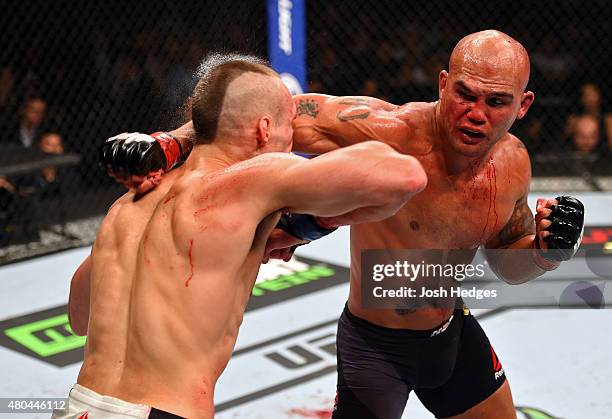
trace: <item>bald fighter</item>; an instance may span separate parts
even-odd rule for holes
[[[321,232],[313,228],[315,216],[327,217],[360,212],[362,222],[379,220],[394,214],[410,197],[424,188],[427,178],[418,160],[398,153],[383,143],[369,142],[340,150],[309,160],[289,154],[293,136],[292,122],[297,113],[290,94],[276,73],[253,56],[214,56],[203,64],[203,74],[196,87],[193,102],[193,126],[196,144],[185,164],[165,176],[153,191],[143,196],[129,191],[114,203],[100,227],[92,252],[72,279],[69,312],[71,325],[77,334],[88,334],[84,361],[66,411],[56,412],[54,418],[180,417],[214,418],[213,396],[215,384],[231,356],[243,314],[264,255],[265,243],[284,211],[294,215],[283,219],[287,229],[315,239]]]
[[[487,249],[526,249],[530,252],[505,252],[504,257],[489,257],[490,267],[505,281],[514,284],[526,282],[558,267],[560,262],[572,257],[580,242],[583,225],[583,205],[574,198],[538,199],[535,217],[527,204],[531,175],[529,156],[522,142],[508,131],[516,119],[523,118],[534,100],[534,93],[526,90],[530,71],[529,57],[524,47],[506,34],[490,30],[472,34],[460,40],[452,52],[448,70],[439,73],[439,100],[432,103],[409,103],[399,106],[369,97],[335,97],[317,94],[294,96],[298,115],[294,122],[294,150],[322,154],[363,141],[374,140],[388,144],[401,153],[414,156],[421,162],[428,176],[427,188],[408,202],[395,216],[382,221],[351,226],[351,275],[349,300],[339,322],[337,339],[338,365],[337,398],[333,418],[400,418],[412,390],[436,417],[475,418],[516,418],[509,385],[502,366],[482,328],[468,310],[429,308],[415,310],[365,309],[361,301],[360,263],[361,252],[368,249],[476,249],[482,245]],[[268,246],[272,252],[302,243],[276,229]],[[125,165],[113,166],[115,158],[104,160],[124,178],[149,173],[135,155],[131,167],[141,167],[141,171],[126,170]],[[352,223],[352,213],[337,217],[324,217],[316,220],[322,228]],[[115,144],[117,150],[126,150],[127,144]]]

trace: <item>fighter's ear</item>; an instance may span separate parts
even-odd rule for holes
[[[267,145],[271,135],[272,119],[269,115],[264,115],[258,120],[257,127],[256,137],[257,143],[257,148],[260,149]]]
[[[441,97],[444,90],[446,88],[446,84],[448,79],[448,73],[446,70],[442,70],[439,74],[439,97]]]
[[[517,119],[522,119],[526,114],[531,105],[535,99],[535,95],[532,91],[528,91],[523,93],[519,110],[517,115]]]

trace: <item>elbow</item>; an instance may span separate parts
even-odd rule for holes
[[[80,318],[77,312],[76,314],[73,309],[69,303],[68,312],[68,318],[70,326],[74,334],[81,336],[86,336],[88,329],[88,321]]]
[[[89,301],[82,301],[84,297],[83,293],[79,293],[80,289],[78,288],[79,282],[79,277],[75,276],[71,282],[70,291],[68,302],[68,319],[71,329],[76,335],[83,336],[87,335],[88,327],[89,305]]]
[[[420,162],[416,159],[411,157],[412,161],[412,167],[407,175],[407,189],[409,189],[411,196],[419,193],[425,189],[428,183],[428,178],[426,173]]]
[[[407,160],[397,172],[397,180],[398,194],[403,203],[407,202],[411,198],[425,189],[428,182],[427,174],[418,160],[410,156],[404,156]]]
[[[422,165],[416,158],[406,155],[402,155],[394,151],[387,145],[382,145],[386,150],[388,158],[385,163],[385,174],[379,178],[379,183],[376,187],[376,192],[382,201],[380,205],[398,210],[402,207],[413,197],[425,189],[428,183],[428,178]],[[376,147],[381,147],[380,143],[375,143]]]
[[[72,330],[75,335],[80,336],[87,336],[87,330],[88,332],[87,325],[83,326],[81,326],[72,322],[70,324]]]
[[[72,330],[74,334],[81,336],[86,336],[88,329],[88,310],[84,312],[79,305],[83,303],[75,301],[73,289],[74,281],[71,285],[71,289],[69,297],[67,315],[68,313],[68,321]]]
[[[411,198],[425,189],[428,182],[427,176],[420,162],[414,157],[398,153],[390,145],[376,141],[367,141],[344,149],[350,158],[349,151],[357,157],[350,159],[354,162],[360,158],[364,160],[379,159],[374,168],[363,165],[366,176],[375,169],[378,175],[371,178],[375,180],[370,186],[371,190],[369,196],[375,195],[381,198],[380,206],[400,208]]]

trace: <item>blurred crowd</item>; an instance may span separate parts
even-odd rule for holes
[[[145,9],[114,0],[97,4],[74,3],[69,10],[48,2],[16,2],[8,13],[0,13],[5,35],[0,55],[0,149],[3,165],[14,155],[16,160],[67,153],[79,154],[82,163],[77,166],[43,167],[18,176],[0,176],[0,244],[8,226],[36,218],[39,224],[59,219],[54,213],[77,211],[89,205],[103,211],[119,191],[94,203],[95,198],[83,200],[77,208],[51,210],[39,203],[81,193],[109,190],[115,186],[96,165],[99,143],[109,136],[126,130],[147,132],[174,127],[185,118],[186,102],[195,82],[194,73],[203,55],[210,50],[238,50],[266,56],[266,35],[265,2],[231,2],[222,6],[213,1],[186,2],[180,7],[165,1],[150,1]],[[612,125],[610,60],[611,34],[605,30],[611,6],[604,2],[594,2],[589,8],[546,2],[529,3],[529,11],[521,1],[500,12],[495,5],[460,7],[451,0],[411,2],[397,0],[344,2],[334,1],[307,1],[308,91],[340,95],[364,95],[377,97],[399,104],[411,101],[431,101],[437,99],[437,77],[440,70],[446,68],[451,48],[463,34],[490,27],[499,28],[518,38],[528,48],[532,61],[532,75],[529,88],[536,93],[536,101],[527,116],[511,130],[525,142],[531,153],[535,174],[579,174],[586,167],[596,173],[611,174]],[[38,226],[22,229],[23,237],[34,234]],[[556,162],[553,166],[539,161]]]
[[[180,7],[169,2],[152,0],[143,7],[111,0],[101,3],[75,2],[70,5],[38,1],[7,4],[0,7],[0,23],[4,29],[3,46],[0,50],[0,198],[0,245],[34,242],[43,228],[63,225],[65,221],[101,214],[122,191],[96,163],[100,143],[109,136],[125,131],[150,132],[175,126],[185,117],[185,104],[194,85],[194,73],[206,50],[217,49],[249,51],[265,55],[265,20],[250,22],[252,16],[265,16],[265,4],[246,3],[223,7],[214,2],[187,2]],[[80,164],[43,164],[59,155],[79,156]]]
[[[337,95],[356,94],[378,97],[397,104],[415,101],[433,101],[437,99],[438,73],[447,67],[452,46],[464,35],[478,29],[496,27],[508,32],[522,42],[530,53],[532,72],[528,88],[536,93],[536,100],[525,119],[517,122],[511,131],[523,140],[530,152],[536,174],[573,175],[574,161],[586,162],[594,172],[612,174],[612,115],[610,89],[612,82],[608,69],[612,59],[611,34],[597,26],[597,8],[579,8],[571,14],[558,9],[554,15],[548,4],[532,5],[528,11],[519,4],[514,7],[522,12],[507,20],[487,25],[485,12],[478,26],[474,27],[466,8],[455,7],[452,15],[442,14],[446,1],[435,7],[410,8],[412,13],[392,13],[402,4],[390,1],[387,13],[375,13],[370,9],[356,5],[349,10],[334,4],[319,11],[309,24],[311,28],[308,38],[310,91]],[[536,28],[528,24],[526,14],[548,16],[547,25]],[[541,160],[538,156],[543,156],[545,161],[559,160],[556,167],[541,167],[536,163]]]

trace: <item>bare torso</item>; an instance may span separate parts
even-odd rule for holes
[[[396,129],[393,137],[380,139],[393,145],[400,152],[413,155],[421,162],[428,176],[428,184],[426,189],[411,199],[396,215],[381,222],[353,225],[351,229],[351,271],[349,305],[351,312],[376,324],[391,328],[430,329],[442,324],[450,315],[451,309],[420,309],[408,312],[385,309],[363,309],[361,302],[361,280],[360,263],[361,251],[368,249],[475,249],[499,232],[511,216],[516,202],[524,189],[524,174],[516,173],[512,166],[514,154],[520,141],[508,133],[494,146],[480,163],[475,164],[467,171],[451,175],[446,168],[445,157],[440,147],[440,139],[435,137],[432,120],[434,112],[434,103],[410,103],[399,108],[397,116],[407,124]]]
[[[132,193],[126,194],[115,203],[102,224],[92,254],[91,311],[85,359],[77,382],[99,393],[116,397],[130,402],[146,404],[189,418],[213,418],[213,386],[229,360],[248,299],[261,262],[267,237],[280,217],[274,213],[260,222],[261,217],[241,199],[249,191],[230,172],[216,173],[190,169],[184,166],[167,175],[158,188],[136,201]]]

